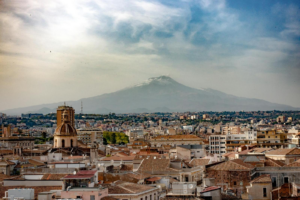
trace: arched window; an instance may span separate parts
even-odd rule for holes
[[[55,147],[57,147],[57,138],[55,141]]]
[[[62,142],[62,146],[64,149],[65,145],[65,140],[63,138]]]
[[[73,139],[71,139],[70,142],[70,147],[73,147]]]

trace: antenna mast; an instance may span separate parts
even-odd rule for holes
[[[81,100],[81,114],[83,114],[83,104]]]

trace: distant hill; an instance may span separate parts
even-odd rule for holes
[[[154,112],[171,112],[176,111],[180,112],[187,111],[238,111],[242,110],[246,111],[263,110],[295,110],[296,108],[286,105],[273,103],[259,99],[245,98],[227,94],[213,89],[197,89],[189,87],[179,83],[167,76],[161,76],[148,79],[148,80],[140,84],[111,93],[104,94],[93,97],[81,99],[77,101],[70,101],[66,104],[75,107],[76,113],[80,113],[81,102],[82,100],[84,107],[84,113],[93,113],[97,114],[113,112],[118,113],[131,113]],[[41,113],[46,114],[50,112],[55,112],[57,107],[63,105],[63,101],[58,103],[46,104],[28,107],[5,110],[2,112],[9,114],[18,114],[31,112],[34,113]]]

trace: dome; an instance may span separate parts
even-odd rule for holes
[[[76,136],[77,134],[76,129],[70,124],[65,122],[64,121],[61,125],[56,128],[54,135],[57,136]]]

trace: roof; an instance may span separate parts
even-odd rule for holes
[[[270,174],[266,174],[262,175],[252,180],[251,183],[271,183],[272,182],[271,179]]]
[[[156,181],[161,179],[161,177],[155,177],[147,179],[147,181],[152,182]]]
[[[254,148],[253,151],[253,153],[264,153],[264,152],[272,150],[272,148]]]
[[[162,136],[158,136],[151,138],[154,139],[160,139],[158,140],[165,139],[172,139],[170,140],[174,139],[172,140],[177,139],[186,139],[184,140],[191,139],[202,139],[195,135],[160,135]]]
[[[249,171],[253,169],[254,167],[253,165],[246,163],[239,159],[234,159],[236,160],[233,160],[221,163],[208,168],[209,169],[221,171],[238,170]]]
[[[139,172],[146,172],[151,173],[152,171],[155,172],[170,171],[169,167],[170,163],[170,159],[162,158],[158,158],[154,159],[154,157],[144,158],[141,164],[138,169]]]
[[[119,161],[123,160],[121,161],[129,161],[134,160],[135,156],[135,155],[131,156],[126,156],[122,157],[116,156],[107,157],[101,160],[104,161],[111,161],[112,160]]]
[[[79,175],[93,175],[97,173],[97,170],[81,170],[76,173]]]
[[[267,152],[266,155],[300,155],[300,149],[294,148],[290,149],[279,149]]]
[[[34,189],[34,199],[37,199],[39,193],[42,192],[46,192],[52,190],[61,190],[62,188],[62,186],[30,186],[30,188]],[[4,192],[10,190],[8,189],[23,188],[28,188],[28,186],[1,186],[0,189],[0,196],[3,197],[5,196]]]
[[[222,187],[214,186],[209,186],[211,187],[207,187],[202,191],[200,193],[210,192],[211,191],[220,189]]]
[[[156,188],[144,185],[137,184],[133,183],[120,181],[116,181],[114,184],[108,185],[108,193],[111,194],[133,194],[145,192],[151,190],[156,189],[159,190]]]
[[[244,160],[245,163],[250,162],[260,162],[260,160],[261,159],[257,158],[257,156],[247,156]]]
[[[68,175],[62,178],[63,179],[89,179],[93,177],[95,175],[90,174],[84,175],[80,175],[77,174],[73,175]]]
[[[59,180],[66,176],[67,175],[69,174],[44,174],[41,180]]]
[[[210,159],[200,159],[196,158],[198,159],[192,159],[189,163],[192,167],[199,166],[201,166],[208,165],[210,161]]]
[[[281,167],[285,165],[286,164],[278,160],[276,160],[266,157],[265,163],[264,164],[266,168],[267,166],[274,167]]]
[[[299,159],[294,162],[288,164],[283,167],[300,167],[300,159]]]

